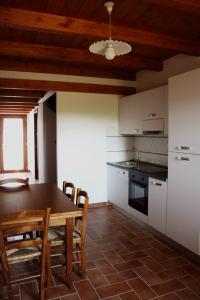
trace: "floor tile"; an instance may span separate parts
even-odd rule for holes
[[[159,295],[163,295],[167,293],[173,292],[184,288],[185,287],[181,282],[176,279],[168,281],[167,281],[160,284],[154,285],[153,284],[152,289]]]
[[[185,276],[181,278],[180,279],[180,280],[183,284],[194,292],[198,295],[200,296],[200,285],[199,281],[192,277],[193,276],[188,275],[186,276]]]
[[[133,259],[135,260],[131,260],[123,263],[115,264],[114,266],[118,271],[127,270],[127,269],[139,267],[143,265],[139,260]]]
[[[146,283],[150,285],[154,285],[159,283],[162,282],[161,278],[160,278],[147,267],[145,265],[144,267],[136,268],[135,270],[136,274],[142,278]]]
[[[199,296],[195,295],[192,291],[188,289],[183,289],[185,290],[178,291],[177,294],[182,300],[199,300],[200,298]]]
[[[87,276],[91,282],[92,284],[95,288],[97,287],[104,286],[109,284],[109,282],[101,272],[97,269],[91,269],[93,270],[88,270],[87,272]]]
[[[130,269],[131,270],[127,270],[119,272],[112,274],[110,274],[106,276],[108,280],[111,284],[119,282],[126,280],[127,280],[137,277],[137,275],[134,271]]]
[[[97,288],[97,293],[99,294],[100,298],[104,298],[116,295],[127,292],[128,291],[131,289],[129,285],[125,282],[121,282],[123,283],[118,283],[114,284],[99,288]]]
[[[98,298],[98,297],[94,289],[89,281],[90,280],[83,280],[85,281],[77,282],[74,284],[77,291],[79,295],[82,300],[97,300]]]
[[[146,284],[145,283],[144,281],[138,278],[128,281],[130,285],[131,285],[133,289],[136,293],[137,294],[139,295],[141,299],[149,299],[155,297],[156,295],[150,287]]]
[[[139,300],[138,296],[133,292],[127,292],[129,293],[122,294],[120,295],[120,299],[123,300]]]

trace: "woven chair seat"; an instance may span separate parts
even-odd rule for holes
[[[49,242],[53,245],[61,245],[65,243],[65,226],[57,226],[59,227],[49,228],[48,233],[48,238]],[[79,230],[76,228],[74,228],[73,231],[73,243],[80,242],[81,238],[81,234]]]
[[[7,253],[6,251],[8,260],[10,263],[28,259],[40,256],[41,255],[41,251],[40,251],[39,247],[25,247],[27,248],[23,248],[8,250]]]

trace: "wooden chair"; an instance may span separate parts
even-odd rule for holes
[[[77,189],[77,198],[76,196],[77,205],[82,211],[82,216],[75,219],[73,231],[73,263],[77,263],[79,267],[79,271],[82,277],[84,277],[85,273],[85,248],[86,230],[86,226],[87,214],[88,204],[89,200],[87,192],[80,190],[82,189]],[[65,250],[66,248],[66,227],[64,226],[57,226],[59,227],[49,228],[49,240],[51,248],[51,256],[56,256],[64,254],[62,250],[59,254],[58,251],[53,252],[53,250],[60,246],[65,245]]]
[[[24,179],[20,178],[10,178],[6,179],[0,180],[0,188],[5,188],[10,190],[14,189],[13,190],[25,187],[29,185],[29,178]],[[33,233],[32,232],[28,232],[23,234],[23,238],[25,239],[27,235],[29,235],[31,239],[33,237]]]
[[[40,276],[39,295],[39,299],[42,300],[44,299],[44,293],[45,275],[47,270],[47,274],[50,273],[50,265],[47,265],[47,261],[50,260],[46,258],[50,255],[50,248],[48,245],[48,228],[50,213],[51,208],[47,208],[47,210],[29,210],[11,214],[0,219],[0,265],[2,265],[2,273],[5,284],[8,286],[8,292],[12,299],[12,284],[21,280]],[[35,275],[30,275],[26,277],[19,276],[12,278],[10,272],[10,265],[27,261],[31,260],[35,262],[38,258],[40,261],[40,270],[39,274]],[[22,234],[28,231],[36,231],[40,232],[40,238],[25,240],[21,240],[10,242],[6,241],[8,237],[18,234]]]
[[[8,188],[12,187],[25,186],[29,184],[29,178],[24,179],[18,178],[10,178],[6,179],[0,180],[0,187],[4,187]]]
[[[75,195],[76,189],[73,183],[67,182],[68,181],[63,181],[63,190],[64,194],[74,202]],[[70,192],[67,191],[70,189]]]

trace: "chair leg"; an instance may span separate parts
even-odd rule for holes
[[[52,245],[48,244],[47,249],[47,260],[46,258],[47,262],[47,287],[50,287],[52,284],[52,280],[51,265],[51,246]]]
[[[13,298],[14,300],[14,297],[11,283],[9,270],[9,266],[7,260],[7,259],[4,254],[1,257],[2,273],[4,281],[7,286],[7,290],[8,298],[12,300]]]
[[[39,288],[39,298],[40,300],[44,300],[45,298],[45,281],[46,265],[46,255],[48,254],[44,253],[41,258],[41,274]]]
[[[80,269],[80,271],[82,279],[85,277],[86,267],[85,254],[84,250],[81,250],[80,257],[81,264]]]

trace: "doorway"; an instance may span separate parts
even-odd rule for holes
[[[0,115],[0,146],[1,144],[0,151],[0,173],[24,172],[28,172],[27,157],[27,117],[22,115]]]

